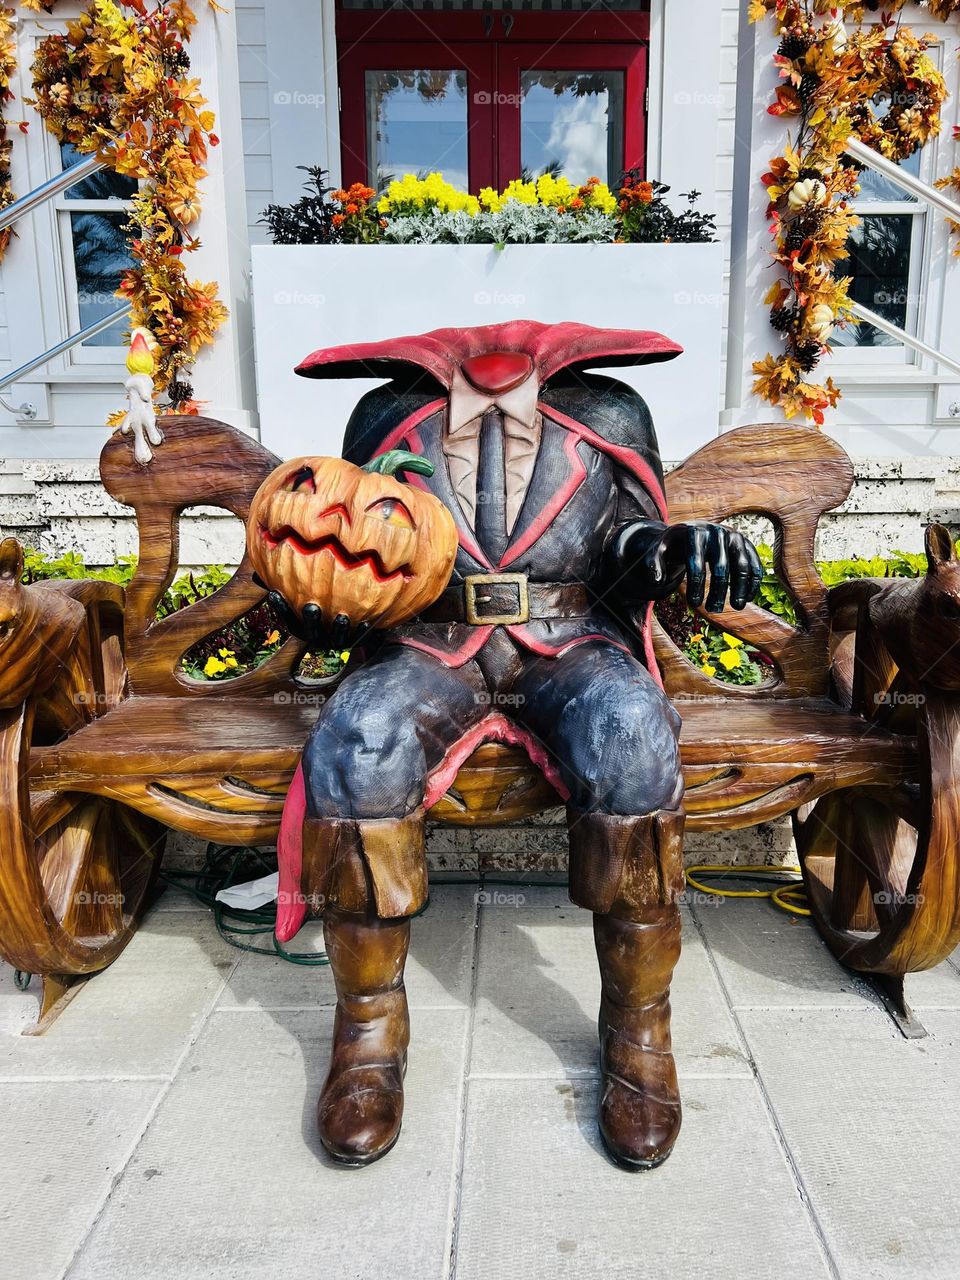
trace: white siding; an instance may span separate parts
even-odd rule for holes
[[[238,50],[247,211],[247,220],[251,243],[268,243],[265,227],[256,223],[265,206],[272,201],[271,146],[266,53],[266,5],[249,0],[238,0],[235,7],[239,46]]]
[[[723,328],[722,341],[722,370],[725,370],[727,335],[729,314],[728,307],[730,276],[730,254],[732,219],[734,155],[736,124],[737,74],[738,66],[738,42],[740,14],[736,0],[723,0],[722,7],[721,67],[718,108],[715,211],[717,215],[718,234],[725,247]],[[721,377],[721,389],[725,384],[725,371]],[[724,392],[721,396],[721,408],[725,397]]]

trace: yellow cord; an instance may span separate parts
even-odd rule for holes
[[[694,877],[704,873],[711,875],[725,874],[749,879],[761,875],[784,873],[800,874],[799,866],[782,867],[765,865],[735,866],[720,864],[701,864],[690,867],[686,872],[686,882],[689,886],[709,895],[733,898],[769,899],[781,910],[800,916],[811,916],[810,910],[801,904],[807,900],[801,879],[788,881],[773,888],[744,890],[721,889],[702,882]]]

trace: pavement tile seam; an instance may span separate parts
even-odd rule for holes
[[[119,1160],[107,1191],[93,1210],[80,1236],[73,1254],[57,1280],[67,1280],[124,1175],[185,1063],[195,1049],[201,1035],[239,963],[239,957],[224,974],[220,984],[213,992],[206,1009],[195,1025],[174,1065],[171,1074],[161,1082],[161,1086],[142,1124],[132,1140],[123,1158]]]
[[[825,1266],[833,1280],[842,1280],[837,1263],[829,1247],[823,1226],[817,1214],[805,1183],[781,1125],[779,1118],[758,1067],[746,1033],[730,995],[719,966],[697,912],[694,908],[691,913],[694,925],[705,949],[709,963],[733,1021],[737,1037],[753,1074],[756,1086],[772,1135],[793,1182]]]
[[[475,897],[473,905],[472,944],[470,951],[470,986],[464,1030],[457,1104],[457,1134],[453,1152],[453,1165],[448,1206],[447,1227],[444,1249],[444,1280],[452,1280],[456,1273],[456,1256],[464,1166],[464,1155],[469,1099],[469,1078],[475,1028],[480,939],[483,911],[479,898]]]
[[[461,1074],[459,1086],[456,1141],[454,1145],[453,1167],[448,1212],[444,1259],[444,1280],[456,1280],[460,1221],[461,1217],[465,1154],[470,1093],[470,1082],[477,1010],[477,996],[479,977],[480,938],[485,912],[477,896],[474,901],[473,944],[471,958],[471,981],[464,1039]]]
[[[33,1075],[5,1076],[0,1079],[0,1088],[9,1085],[34,1085],[88,1083],[100,1083],[109,1084],[135,1082],[133,1083],[168,1082],[174,1078],[171,1074],[111,1074],[107,1075],[78,1073],[80,1074],[50,1075]]]

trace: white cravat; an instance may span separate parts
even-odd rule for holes
[[[541,439],[541,419],[537,409],[540,377],[534,371],[519,385],[501,394],[478,391],[457,368],[451,383],[443,445],[451,480],[457,496],[473,525],[475,521],[480,428],[484,414],[491,409],[499,409],[503,419],[505,440],[506,522],[507,532],[511,531],[519,514],[533,471]]]

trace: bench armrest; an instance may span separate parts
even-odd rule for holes
[[[127,592],[125,622],[126,657],[131,688],[139,694],[223,694],[222,684],[191,681],[178,672],[180,660],[193,645],[236,620],[265,599],[265,592],[252,581],[252,566],[246,552],[235,574],[220,590],[159,621],[156,610],[179,567],[179,518],[191,506],[213,506],[228,510],[245,523],[253,496],[262,481],[281,461],[253,439],[225,423],[203,417],[175,415],[160,420],[166,438],[147,467],[136,464],[129,438],[114,432],[101,453],[100,467],[103,484],[114,499],[135,509],[139,532],[139,562]],[[299,642],[290,641],[260,667],[230,681],[230,689],[240,694],[258,694],[290,686],[291,671],[303,650]]]

